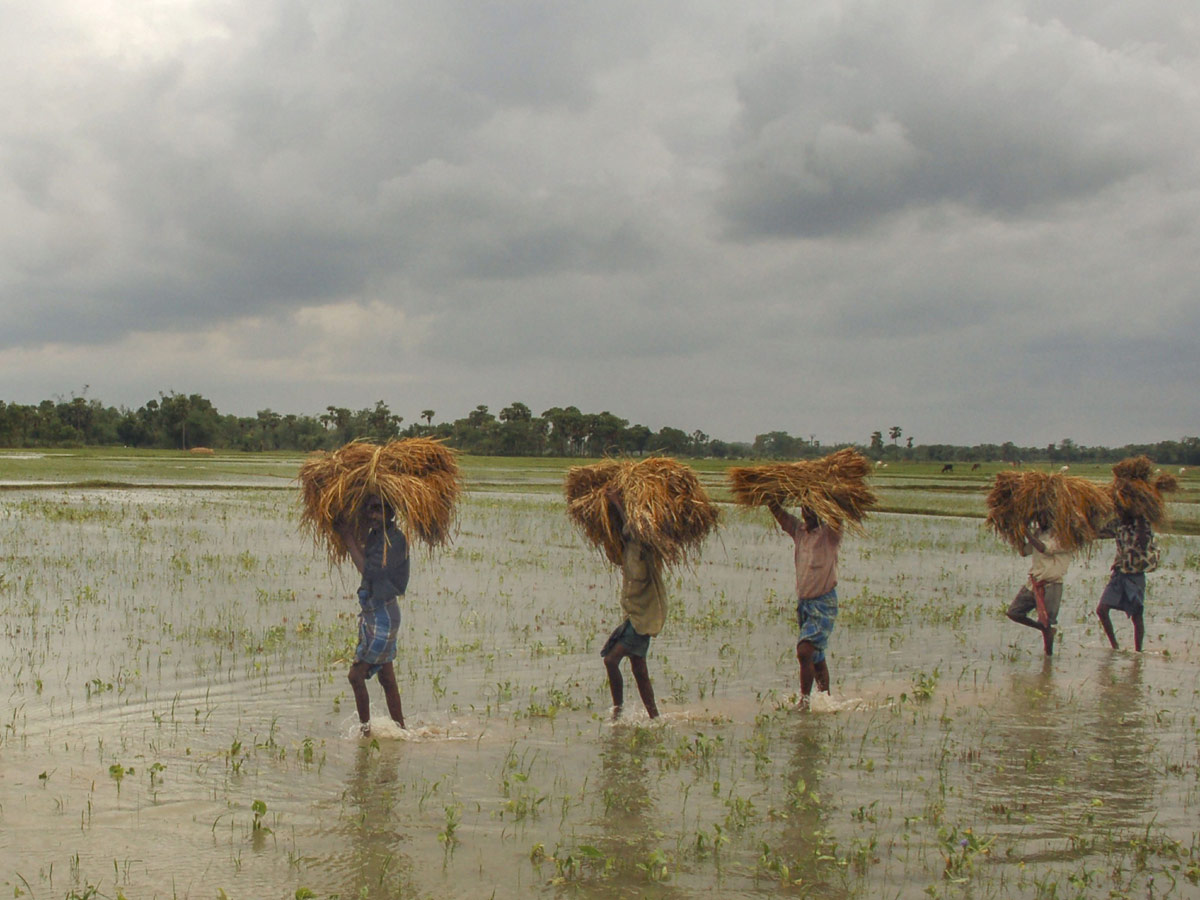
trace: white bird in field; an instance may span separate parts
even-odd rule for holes
[[[1060,472],[1064,473],[1068,471],[1069,469],[1069,465],[1064,465],[1060,468]]]

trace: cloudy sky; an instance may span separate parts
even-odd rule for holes
[[[636,0],[39,0],[0,7],[0,400],[25,403],[79,394],[135,408],[162,392],[203,393],[224,412],[320,412],[330,405],[364,408],[381,399],[411,422],[430,407],[441,421],[520,400],[537,412],[561,404],[740,441],[770,429],[858,443],[895,424],[919,443],[1120,444],[1200,434],[1200,7],[1175,0],[889,0],[800,2]]]

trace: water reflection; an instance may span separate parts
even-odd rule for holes
[[[1089,763],[1087,781],[1098,803],[1092,804],[1096,817],[1119,827],[1137,820],[1154,806],[1156,773],[1149,761],[1158,742],[1148,718],[1143,680],[1144,662],[1140,654],[1128,659],[1120,654],[1105,654],[1097,673],[1097,692],[1093,720],[1083,730]]]
[[[1086,857],[1095,849],[1091,840],[1082,840],[1082,828],[1093,836],[1097,828],[1120,829],[1139,818],[1151,806],[1155,775],[1147,763],[1148,739],[1143,702],[1141,660],[1116,660],[1106,653],[1093,680],[1073,678],[1068,670],[1054,671],[1063,663],[1047,658],[1039,672],[1013,674],[1008,691],[997,700],[994,723],[999,732],[998,762],[982,764],[978,788],[984,807],[1002,826],[1009,826],[1015,858],[1026,864],[1065,862]]]
[[[343,796],[342,833],[345,840],[344,858],[334,861],[334,868],[343,872],[347,887],[343,895],[367,899],[415,895],[412,861],[398,849],[409,837],[399,826],[398,806],[404,795],[404,785],[398,775],[404,748],[399,744],[370,742],[357,746],[355,762]]]
[[[597,789],[603,802],[603,814],[593,822],[595,833],[592,844],[584,844],[574,849],[565,874],[569,896],[622,897],[675,897],[681,892],[670,880],[679,875],[675,869],[679,861],[664,842],[661,824],[655,822],[657,799],[654,794],[649,763],[671,732],[659,727],[617,725],[606,730],[602,738]]]
[[[764,876],[778,878],[781,884],[801,889],[803,896],[838,898],[850,896],[845,884],[845,874],[831,858],[831,825],[826,805],[830,798],[822,796],[820,789],[830,745],[824,721],[815,715],[801,716],[790,742],[790,753],[785,775],[784,796],[784,824],[777,849],[763,843],[758,865]]]

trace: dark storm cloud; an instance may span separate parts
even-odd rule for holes
[[[840,16],[825,32],[785,32],[772,39],[739,80],[742,111],[737,145],[729,162],[722,206],[734,231],[746,235],[820,236],[874,226],[903,211],[951,202],[994,217],[1038,215],[1054,205],[1087,196],[1163,165],[1184,146],[1166,123],[1188,116],[1170,71],[1070,34],[1058,22],[1034,23],[1007,6],[975,15],[940,5],[918,5],[915,15],[908,7],[850,3],[857,15]]]
[[[101,7],[78,0],[0,5],[0,382],[31,400],[89,385],[106,401],[139,403],[163,388],[210,391],[221,408],[321,410],[329,402],[361,407],[382,395],[459,415],[477,404],[575,405],[742,438],[777,427],[853,441],[896,423],[927,440],[1027,439],[1010,429],[1059,430],[1060,399],[1041,390],[1062,369],[1080,425],[1119,442],[1117,411],[1135,405],[1139,430],[1151,427],[1136,378],[1164,385],[1158,428],[1200,416],[1194,392],[1169,373],[1189,371],[1182,335],[1194,330],[1200,220],[1194,147],[1200,139],[1197,23],[1174,3],[981,2],[641,3],[526,2],[426,4],[290,0],[240,5],[194,0]]]

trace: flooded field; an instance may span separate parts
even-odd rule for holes
[[[840,617],[830,647],[833,701],[798,713],[791,543],[766,516],[725,508],[723,526],[694,569],[670,575],[670,617],[648,658],[663,717],[650,723],[632,697],[623,720],[612,723],[599,646],[618,621],[618,579],[569,527],[558,492],[563,466],[485,461],[467,469],[471,484],[452,549],[439,555],[415,552],[396,665],[410,732],[376,719],[374,737],[361,739],[345,673],[354,648],[357,576],[330,567],[297,531],[298,499],[288,480],[299,461],[161,460],[148,469],[136,459],[83,466],[69,460],[0,458],[0,480],[30,483],[0,493],[0,892],[30,898],[704,897],[1148,897],[1200,897],[1200,537],[1163,535],[1164,565],[1148,577],[1146,653],[1110,650],[1091,613],[1108,573],[1112,543],[1074,564],[1065,583],[1060,652],[1045,660],[1039,635],[1003,619],[1029,565],[981,529],[979,493],[921,483],[898,490],[888,508],[923,510],[875,515],[867,538],[848,538],[841,554]],[[1129,622],[1114,616],[1118,638],[1132,646]],[[372,682],[372,711],[385,715],[380,689]],[[89,480],[121,481],[126,487],[79,487]]]

